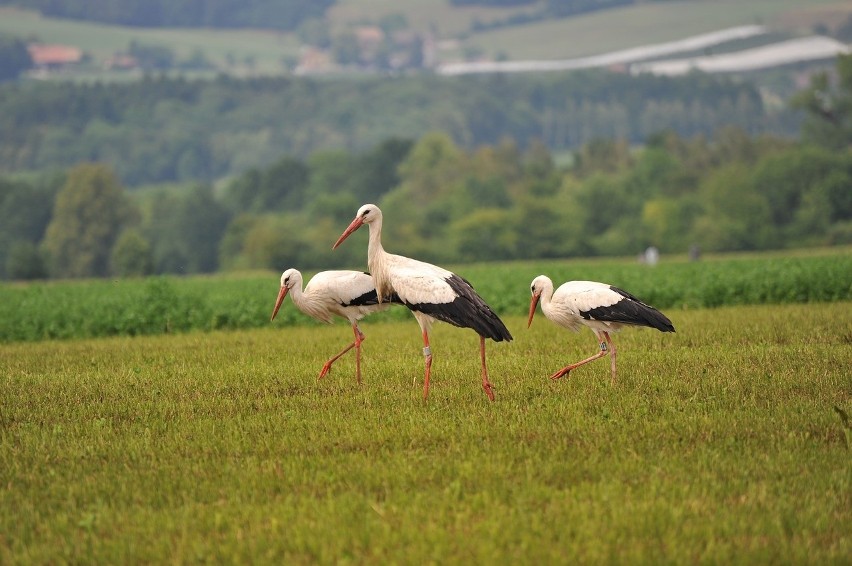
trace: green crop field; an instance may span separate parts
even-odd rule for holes
[[[515,341],[488,345],[488,364],[497,400],[489,403],[480,386],[477,336],[470,331],[436,324],[433,337],[433,378],[429,401],[422,401],[422,347],[418,326],[404,309],[364,320],[363,384],[355,384],[353,355],[338,360],[329,376],[316,380],[322,363],[352,339],[348,326],[305,324],[288,299],[274,325],[267,322],[277,288],[277,275],[138,281],[8,285],[2,288],[3,322],[52,309],[94,329],[115,310],[154,325],[105,338],[26,339],[0,342],[0,564],[218,562],[279,563],[526,564],[596,562],[641,563],[847,563],[852,553],[852,476],[850,466],[852,387],[852,309],[848,249],[790,255],[744,256],[664,263],[654,268],[613,260],[462,266],[457,270],[474,281],[489,301],[498,303]],[[540,315],[526,328],[529,279],[541,272],[565,278],[601,278],[654,298],[677,328],[675,335],[631,328],[617,334],[619,379],[610,386],[608,360],[594,361],[556,382],[547,378],[554,370],[597,351],[592,332],[565,332]],[[198,313],[261,319],[260,328],[241,329],[235,320],[214,331],[204,326],[177,327],[182,309],[190,322]],[[26,294],[25,309],[8,311],[18,291]],[[178,309],[158,318],[157,310],[174,302]],[[88,287],[105,302],[89,303]],[[148,307],[127,310],[136,301]]]
[[[453,268],[472,283],[489,304],[501,315],[524,314],[528,309],[530,281],[539,274],[549,275],[556,283],[572,279],[591,279],[619,286],[658,308],[688,309],[743,304],[775,304],[840,301],[852,301],[852,248],[839,247],[767,254],[709,256],[696,263],[682,258],[665,258],[657,267],[644,266],[631,259],[563,260],[462,265]],[[0,343],[58,338],[89,338],[119,335],[130,336],[203,330],[263,328],[269,325],[269,317],[278,291],[280,272],[224,276],[183,278],[161,277],[138,280],[60,281],[20,284],[0,283]],[[275,325],[303,325],[310,321],[290,305],[277,316]],[[410,317],[402,307],[378,315],[380,320],[402,320]]]
[[[515,341],[489,347],[489,365],[497,401],[489,403],[479,385],[477,340],[472,332],[438,324],[433,341],[433,384],[428,402],[421,400],[422,363],[419,332],[413,320],[364,322],[364,384],[355,385],[353,357],[342,358],[322,382],[315,379],[324,360],[352,337],[345,324],[128,338],[0,344],[0,560],[3,564],[217,562],[268,563],[658,563],[847,563],[852,551],[852,483],[847,416],[852,409],[852,302],[779,306],[744,306],[669,312],[678,333],[664,334],[646,329],[619,332],[619,381],[611,387],[607,361],[591,363],[556,383],[546,378],[554,369],[595,351],[592,333],[570,334],[539,317],[528,330],[524,316],[505,317]]]

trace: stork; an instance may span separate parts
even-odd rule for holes
[[[626,326],[644,326],[658,329],[662,332],[675,332],[674,326],[666,316],[656,309],[644,303],[626,291],[607,284],[590,281],[570,281],[563,284],[554,292],[553,282],[548,276],[540,275],[531,282],[532,295],[529,312],[528,327],[531,325],[539,299],[544,315],[557,325],[576,331],[582,326],[590,328],[596,335],[599,346],[599,352],[588,358],[565,367],[550,376],[554,380],[568,375],[571,370],[608,354],[611,358],[611,384],[616,382],[616,348],[609,334]]]
[[[368,264],[379,298],[395,293],[403,304],[411,310],[420,327],[424,346],[425,372],[423,399],[427,398],[429,392],[432,358],[429,335],[432,323],[438,320],[463,328],[470,328],[479,334],[482,387],[490,400],[494,400],[492,385],[489,381],[486,363],[485,339],[489,338],[497,342],[512,340],[512,336],[502,321],[476,292],[467,280],[441,267],[402,256],[386,253],[381,243],[382,211],[375,204],[365,204],[358,211],[355,217],[333,246],[334,250],[350,235],[366,223],[369,228]]]
[[[323,378],[330,370],[333,363],[352,348],[356,348],[356,375],[358,383],[361,384],[361,343],[366,340],[357,323],[368,314],[387,309],[393,302],[398,302],[393,298],[388,302],[379,302],[371,275],[362,272],[345,270],[320,272],[313,276],[303,291],[302,286],[303,278],[299,271],[291,268],[283,272],[280,281],[280,290],[272,313],[271,320],[275,318],[285,297],[290,291],[292,301],[301,312],[319,321],[331,323],[334,315],[347,319],[351,325],[355,337],[354,341],[324,364],[318,378]]]

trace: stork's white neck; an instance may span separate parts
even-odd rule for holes
[[[300,280],[290,289],[289,294],[294,304],[300,311],[312,317],[316,312],[315,306],[302,291],[303,282]]]
[[[296,306],[301,310],[304,304],[305,299],[302,288],[302,282],[298,280],[297,284],[292,287],[289,292],[291,299]]]
[[[381,261],[380,256],[386,253],[383,248],[381,240],[382,220],[380,217],[368,224],[369,233],[368,252],[368,265],[372,273],[377,261]]]
[[[388,282],[385,261],[387,254],[383,248],[381,240],[382,222],[381,216],[369,223],[368,262],[368,266],[374,282],[380,302],[393,291]]]
[[[539,300],[541,305],[542,311],[546,313],[549,310],[554,290],[552,282],[549,280],[545,280],[542,286]]]
[[[310,288],[308,295],[303,292],[303,283],[300,279],[290,290],[289,294],[293,302],[300,311],[316,319],[328,322],[332,319],[329,313],[322,307],[322,303],[317,301],[316,293],[310,293]]]

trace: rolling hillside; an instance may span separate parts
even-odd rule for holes
[[[511,59],[559,59],[590,56],[643,45],[673,41],[730,27],[755,24],[765,25],[770,29],[792,34],[810,33],[817,23],[832,25],[837,19],[839,10],[852,15],[852,5],[830,0],[694,0],[683,2],[651,2],[629,7],[598,12],[568,19],[518,26],[472,35],[465,43],[480,48],[484,53],[492,54],[502,51]]]
[[[331,36],[353,30],[373,29],[394,16],[408,30],[424,38],[424,50],[430,50],[424,66],[435,67],[467,61],[563,60],[596,56],[660,44],[670,44],[695,36],[743,26],[759,26],[778,39],[787,40],[812,34],[815,28],[830,31],[852,15],[852,4],[829,0],[701,0],[645,3],[575,17],[517,25],[498,25],[532,8],[453,7],[447,0],[341,0],[325,14]],[[110,59],[126,50],[131,41],[171,49],[178,61],[201,55],[209,64],[208,70],[183,72],[190,75],[222,72],[237,76],[286,74],[302,65],[307,54],[297,33],[260,30],[160,29],[124,27],[42,17],[34,12],[0,7],[0,33],[35,39],[41,42],[77,46],[86,54],[88,63],[75,71],[56,76],[91,78],[133,77],[132,74],[108,71]],[[321,62],[310,69],[319,72],[336,70]]]

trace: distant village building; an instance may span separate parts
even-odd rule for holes
[[[363,26],[356,28],[355,33],[357,40],[362,48],[375,48],[384,40],[385,35],[382,29],[376,26]]]
[[[422,47],[423,59],[422,63],[424,68],[432,69],[438,64],[438,43],[435,38],[431,33],[426,33],[423,38],[423,43]]]
[[[329,52],[318,48],[307,46],[302,46],[298,64],[294,70],[295,74],[299,75],[314,74],[328,72],[336,68],[336,67]]]
[[[55,44],[42,44],[34,43],[28,45],[27,48],[34,65],[39,70],[57,70],[62,69],[68,66],[80,63],[83,59],[83,52],[79,47]]]
[[[385,39],[385,35],[382,29],[376,26],[363,26],[355,29],[354,31],[360,53],[359,59],[363,61],[374,61]]]
[[[108,70],[132,70],[138,68],[139,64],[136,58],[130,55],[124,54],[116,54],[104,61],[104,68]]]

